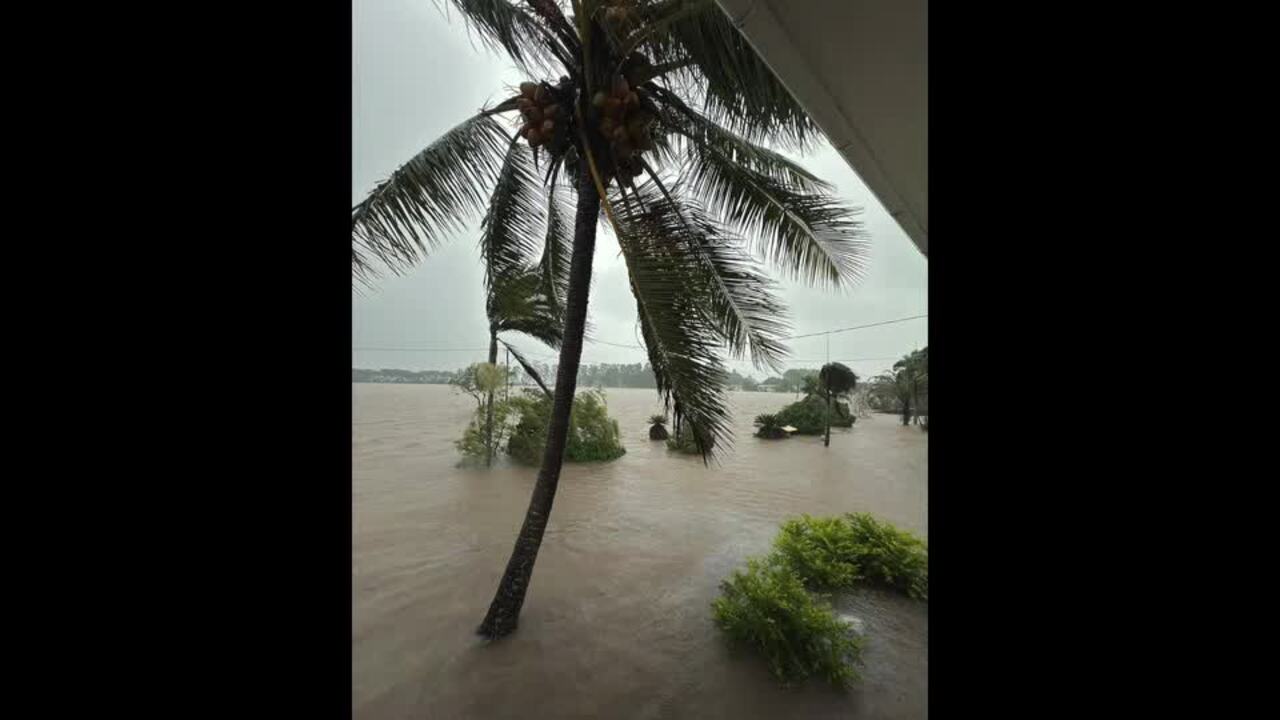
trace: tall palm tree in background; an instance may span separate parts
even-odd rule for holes
[[[499,341],[503,345],[544,392],[551,395],[539,373],[516,347],[499,337],[500,333],[515,332],[522,333],[541,341],[553,349],[560,346],[563,328],[564,298],[567,287],[569,238],[563,219],[566,213],[560,198],[553,194],[549,204],[547,233],[541,256],[536,264],[530,264],[522,250],[509,240],[516,232],[512,226],[531,221],[527,206],[522,207],[522,190],[531,184],[536,187],[537,177],[528,173],[531,160],[520,156],[531,151],[517,144],[510,151],[499,174],[496,193],[504,189],[516,197],[516,202],[491,205],[483,220],[480,247],[485,269],[486,313],[489,323],[488,363],[496,364]],[[492,464],[494,395],[490,391],[486,416],[486,463]],[[532,217],[535,221],[542,203],[535,203]]]
[[[836,362],[824,365],[821,369],[819,375],[819,386],[826,397],[826,423],[824,441],[824,447],[829,447],[833,396],[845,396],[854,390],[858,379],[855,373],[849,368],[841,363]]]
[[[916,419],[918,424],[921,409],[919,399],[922,388],[927,391],[928,373],[928,350],[927,345],[924,349],[912,351],[896,362],[893,367],[896,382],[901,384],[909,406],[915,408]],[[903,424],[907,425],[910,421],[910,409],[904,411]]]
[[[712,0],[574,0],[573,4],[551,0],[451,0],[485,42],[506,52],[529,78],[508,98],[459,124],[392,174],[352,211],[352,280],[369,284],[382,267],[398,273],[419,261],[487,204],[493,251],[534,262],[540,257],[569,255],[563,295],[563,331],[547,443],[532,497],[512,554],[479,633],[493,639],[514,631],[555,496],[583,342],[596,231],[603,214],[617,236],[638,310],[638,322],[660,395],[680,432],[690,432],[705,458],[713,447],[726,447],[731,438],[721,350],[780,371],[788,328],[772,282],[751,255],[762,258],[797,280],[833,288],[846,287],[860,274],[866,247],[852,209],[834,200],[833,188],[782,155],[757,143],[767,140],[801,151],[818,139],[817,128]],[[577,198],[572,229],[556,198],[565,190]],[[504,126],[497,117],[516,112],[515,124]]]

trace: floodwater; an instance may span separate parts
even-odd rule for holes
[[[516,633],[486,646],[473,632],[488,607],[526,509],[537,469],[500,463],[491,469],[461,469],[452,441],[460,435],[475,403],[445,386],[353,384],[353,710],[360,720],[444,718],[927,718],[927,605],[873,590],[834,599],[838,610],[860,618],[867,636],[861,680],[849,691],[834,690],[817,678],[792,689],[778,686],[757,654],[730,649],[712,620],[710,608],[720,581],[749,556],[766,552],[780,522],[793,515],[868,511],[927,538],[927,434],[886,414],[860,419],[851,430],[834,429],[828,449],[814,436],[767,442],[751,437],[753,416],[779,409],[793,396],[769,393],[734,393],[736,442],[712,467],[647,439],[647,416],[660,411],[654,390],[608,389],[609,412],[620,424],[628,454],[611,463],[566,465]]]

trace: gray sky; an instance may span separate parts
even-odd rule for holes
[[[353,5],[353,205],[389,174],[432,141],[522,80],[506,58],[485,50],[453,11],[447,20],[432,0],[357,0]],[[353,368],[453,369],[486,358],[487,336],[476,218],[470,231],[455,236],[417,268],[404,276],[379,278],[374,289],[352,294]],[[788,307],[794,335],[928,313],[927,262],[843,159],[825,143],[817,150],[796,160],[835,186],[846,203],[863,208],[861,217],[870,240],[869,268],[862,282],[843,294],[817,290],[783,280],[780,294]],[[640,345],[634,302],[615,238],[604,231],[598,235],[589,310],[595,340]],[[927,344],[927,318],[830,336],[831,359],[843,361],[865,378],[888,368],[897,357]],[[582,363],[644,363],[644,351],[588,342],[584,349]],[[791,340],[792,358],[787,367],[820,366],[826,355],[824,337]],[[513,335],[512,342],[538,361],[555,362],[554,352],[534,339]],[[735,360],[731,368],[763,378],[769,372]],[[455,352],[415,352],[357,348],[462,349]]]

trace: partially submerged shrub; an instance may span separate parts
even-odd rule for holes
[[[850,528],[855,547],[855,558],[862,576],[868,581],[898,590],[916,599],[928,599],[928,555],[926,543],[911,533],[897,528],[886,522],[881,522],[868,513],[845,514],[844,519]]]
[[[764,560],[750,559],[745,572],[737,571],[721,585],[722,595],[712,603],[716,623],[733,641],[754,647],[764,655],[773,674],[784,683],[800,681],[812,675],[820,675],[834,684],[845,686],[857,678],[854,665],[860,658],[861,640],[853,632],[851,626],[837,618],[829,605],[809,594],[800,579],[786,563],[771,558]]]
[[[603,392],[595,390],[578,392],[573,402],[564,458],[566,462],[580,462],[613,460],[626,453],[621,443],[617,422],[609,417]],[[519,462],[535,465],[541,462],[550,420],[551,400],[543,393],[527,389],[522,395],[512,397],[510,401],[519,420],[511,434],[507,447],[508,453]]]
[[[834,589],[851,587],[859,579],[858,550],[851,525],[842,517],[814,518],[807,515],[784,522],[774,542],[775,553],[810,587]]]
[[[650,417],[649,421],[651,425],[649,435],[651,440],[668,440],[669,434],[665,427],[667,420],[666,415],[659,415],[655,414]]]
[[[674,436],[667,440],[667,446],[671,450],[686,454],[700,454],[693,431],[689,428],[685,427]],[[714,441],[710,444],[714,445]]]
[[[782,426],[790,425],[796,428],[796,433],[809,435],[824,434],[827,409],[825,398],[813,395],[791,404],[782,409],[776,416]],[[851,427],[856,419],[849,411],[847,403],[832,401],[832,427]]]
[[[928,562],[927,545],[912,534],[863,513],[823,518],[805,516],[785,522],[774,544],[775,551],[810,588],[848,589],[861,581],[896,590],[916,599],[928,599]]]
[[[758,429],[755,435],[758,437],[768,439],[782,439],[788,436],[787,432],[783,429],[784,423],[780,422],[777,415],[773,414],[763,414],[757,416],[754,420],[754,424]]]
[[[485,429],[487,417],[486,409],[482,406],[476,410],[461,439],[455,441],[455,447],[469,460],[483,460],[487,457],[486,446],[486,434]],[[513,415],[513,408],[509,402],[495,401],[493,420],[493,440],[496,453],[511,430],[510,421]]]

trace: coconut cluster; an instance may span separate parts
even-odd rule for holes
[[[567,144],[570,107],[567,101],[563,102],[561,88],[557,88],[544,83],[524,82],[520,85],[521,95],[517,103],[524,121],[519,133],[534,148],[545,145],[552,154],[561,154]]]
[[[628,24],[634,17],[634,11],[631,0],[603,0],[603,5],[605,8],[604,15],[606,22],[616,28],[621,28]]]
[[[639,96],[624,77],[615,75],[609,92],[599,91],[595,93],[592,102],[598,117],[600,135],[608,142],[616,163],[617,175],[631,177],[639,175],[641,171],[639,160],[640,153],[654,148],[651,131],[656,119],[655,115],[641,105]]]

